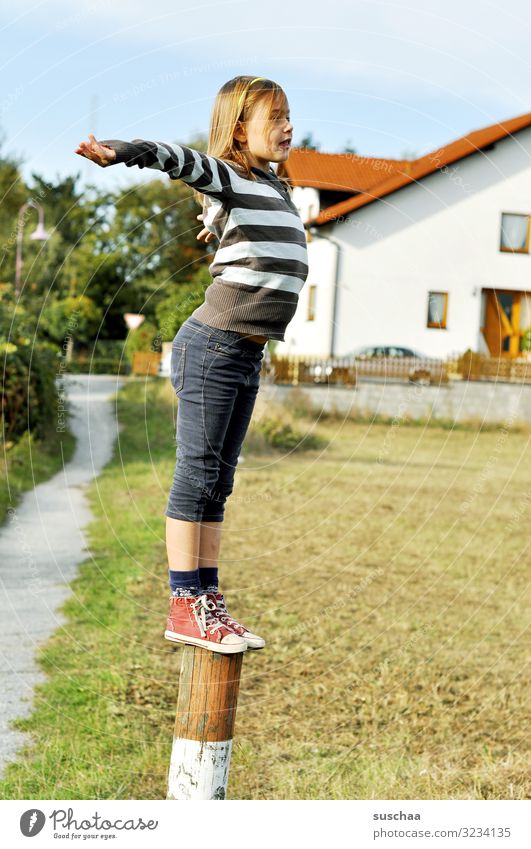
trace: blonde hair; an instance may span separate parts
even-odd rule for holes
[[[235,77],[224,84],[219,91],[214,102],[211,115],[207,154],[224,161],[235,168],[244,178],[256,180],[250,165],[245,151],[233,135],[239,123],[248,122],[258,102],[265,102],[267,107],[266,115],[268,119],[279,100],[287,108],[287,98],[282,88],[275,82],[267,78],[246,75]],[[199,203],[203,204],[203,194],[194,189],[193,193]],[[278,178],[291,192],[291,184],[287,178],[279,177]]]

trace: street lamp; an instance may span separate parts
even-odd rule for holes
[[[21,206],[18,216],[17,229],[16,275],[15,290],[17,297],[20,293],[22,268],[22,247],[23,227],[24,223],[23,218],[25,211],[28,207],[32,207],[38,210],[39,217],[38,224],[34,232],[30,235],[30,239],[38,241],[45,241],[51,236],[44,228],[44,212],[41,205],[32,200],[30,200]]]

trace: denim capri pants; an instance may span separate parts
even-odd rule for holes
[[[264,346],[236,332],[214,328],[190,316],[179,329],[172,344],[170,381],[178,398],[176,437],[176,466],[165,515],[171,518],[195,522],[206,521],[223,521],[226,500],[233,490],[234,476],[242,444],[248,428],[259,387],[261,367],[264,354]]]

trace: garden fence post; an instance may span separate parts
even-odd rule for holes
[[[233,733],[243,656],[245,652],[224,654],[193,646],[185,645],[183,651],[174,734],[168,778],[168,788],[167,799],[184,800],[202,799],[211,800],[225,799],[227,788]]]

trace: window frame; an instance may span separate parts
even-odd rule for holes
[[[527,213],[503,211],[501,212],[500,229],[500,238],[499,251],[514,254],[520,254],[529,253],[530,235],[531,214]],[[524,248],[515,248],[507,247],[502,245],[503,231],[503,217],[506,216],[514,216],[527,219],[526,238]]]
[[[316,303],[317,285],[310,285],[308,288],[308,298],[307,321],[315,321],[316,311]]]
[[[428,290],[427,309],[426,327],[433,329],[447,329],[448,301],[448,291],[434,290]],[[442,322],[430,322],[430,297],[433,295],[442,295],[444,299]]]

